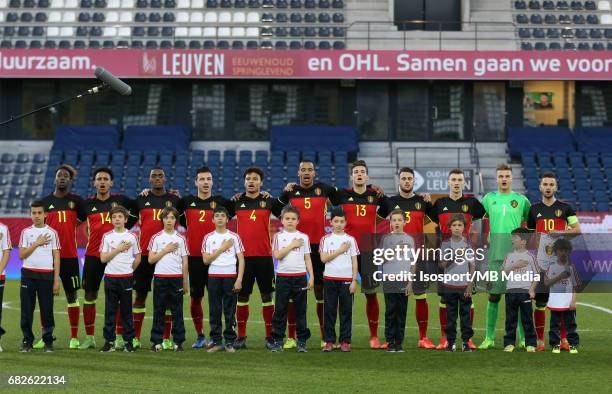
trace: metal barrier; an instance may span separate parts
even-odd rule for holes
[[[408,164],[411,168],[418,169],[418,165],[419,161],[418,156],[419,151],[427,151],[428,158],[431,159],[431,151],[441,151],[435,157],[442,156],[447,158],[456,155],[456,161],[450,167],[459,168],[470,169],[474,170],[474,178],[475,185],[474,190],[474,194],[479,194],[484,190],[479,161],[479,156],[474,139],[470,147],[450,147],[430,146],[408,147],[395,147],[396,171],[406,164],[406,162],[400,163],[400,152],[412,152],[412,162]],[[425,167],[434,169],[438,168],[443,169],[449,169],[449,164],[445,165],[426,165]],[[461,153],[467,151],[469,155],[469,161],[462,160]]]
[[[502,27],[512,27],[513,42],[518,42],[515,34],[516,26],[515,22],[489,22],[485,21],[475,22],[449,21],[415,20],[403,20],[401,21],[388,22],[378,21],[355,21],[348,25],[347,36],[352,32],[359,31],[363,31],[367,32],[367,38],[351,38],[347,37],[347,44],[354,40],[356,41],[367,40],[367,49],[370,49],[371,40],[402,41],[404,51],[409,46],[411,41],[416,40],[427,40],[427,37],[415,37],[413,33],[430,32],[437,32],[438,50],[443,50],[443,41],[467,41],[466,35],[458,35],[455,33],[473,33],[473,37],[469,39],[474,42],[474,49],[478,51],[478,44],[479,40],[493,41],[508,41],[508,37],[491,37],[486,35],[489,33],[499,33]],[[374,26],[389,26],[414,25],[423,27],[421,29],[403,30],[398,30],[403,36],[397,37],[390,36],[388,31],[373,30]],[[456,29],[451,29],[448,27],[459,27]],[[365,30],[358,27],[365,26]]]
[[[252,40],[259,43],[267,41],[299,41],[303,43],[307,41],[343,41],[347,49],[351,42],[367,42],[367,50],[373,40],[401,41],[404,50],[408,49],[412,40],[437,40],[439,50],[443,50],[443,43],[447,41],[464,41],[469,40],[474,43],[474,49],[478,50],[478,40],[495,41],[508,41],[507,37],[489,37],[487,33],[499,33],[499,29],[503,26],[510,27],[515,30],[515,23],[505,22],[471,22],[419,20],[403,20],[394,22],[374,21],[356,21],[349,24],[344,23],[314,24],[272,23],[262,22],[258,24],[248,23],[228,23],[221,25],[217,24],[166,22],[127,22],[115,23],[93,22],[32,22],[28,23],[12,22],[6,22],[0,23],[0,39],[13,41],[20,40],[44,40],[48,39],[73,41],[90,39],[101,40],[150,40],[154,41],[171,40],[239,40],[245,41]],[[237,27],[261,29],[257,35],[234,36],[230,35],[219,35],[217,29],[214,34],[195,37],[189,36],[176,36],[174,29],[171,35],[163,36],[160,30],[160,35],[155,37],[141,36],[133,36],[131,29],[135,27],[178,28]],[[74,36],[47,36],[48,27],[71,27],[75,28],[79,27],[116,28],[119,34],[119,28],[130,28],[130,35],[100,36]],[[334,37],[332,33],[329,37],[309,36],[294,37],[288,36],[276,37],[271,29],[278,27],[283,28],[298,27],[303,28],[315,28],[324,27],[345,29],[344,37]],[[8,37],[3,34],[5,27],[13,27],[17,29],[21,27],[45,27],[45,34],[40,36],[29,35],[20,37],[16,34]],[[380,26],[396,26],[399,25],[416,25],[424,28],[416,30],[399,30],[401,38],[386,31],[375,30]],[[436,37],[415,37],[413,33],[426,33],[428,32],[437,33]],[[349,37],[352,33],[365,32],[367,37],[353,38]],[[457,36],[456,33],[469,33],[473,33],[472,38],[466,38],[464,34]],[[458,29],[449,29],[456,26]],[[517,41],[514,35],[512,40]]]

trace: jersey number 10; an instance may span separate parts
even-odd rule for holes
[[[555,228],[555,223],[553,219],[545,219],[543,220],[544,224],[544,231],[553,231]]]

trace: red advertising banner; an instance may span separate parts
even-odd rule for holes
[[[121,78],[267,78],[282,79],[286,78],[317,79],[413,79],[520,80],[612,80],[612,51],[577,52],[485,51],[318,51],[298,50],[294,51],[262,50],[151,50],[129,49],[59,50],[6,49],[0,51],[0,78],[92,78],[94,66],[102,66]]]

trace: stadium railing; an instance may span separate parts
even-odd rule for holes
[[[509,42],[509,37],[495,37],[493,33],[499,33],[504,27],[514,29],[517,25],[513,22],[481,21],[466,22],[460,21],[426,20],[402,20],[393,22],[377,21],[356,21],[348,24],[346,42],[349,47],[352,40],[361,42],[366,41],[368,51],[373,40],[402,41],[402,50],[414,49],[413,42],[431,40],[422,33],[437,33],[436,38],[438,45],[438,50],[449,49],[444,47],[445,42],[460,42],[465,43],[469,41],[473,42],[474,50],[479,50],[479,41],[492,41]],[[402,36],[389,35],[388,31],[380,28],[382,26],[392,26],[415,26],[419,29],[409,30],[400,30]],[[348,36],[354,31],[366,32],[366,37],[352,38]],[[518,39],[514,38],[514,42],[518,43]],[[466,38],[466,33],[472,36]]]

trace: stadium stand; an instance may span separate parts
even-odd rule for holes
[[[344,0],[308,2],[294,1],[289,5],[287,1],[281,0],[267,2],[235,0],[231,1],[175,0],[160,1],[156,0],[127,0],[95,1],[55,0],[50,3],[41,0],[32,7],[26,7],[18,1],[11,1],[0,13],[2,47],[41,48],[42,42],[36,37],[44,37],[46,48],[82,48],[87,40],[88,48],[142,48],[186,48],[189,41],[189,48],[196,48],[202,45],[218,49],[265,48],[295,48],[288,43],[290,27],[292,40],[302,43],[306,37],[320,48],[343,48],[346,32]]]
[[[210,150],[206,151],[198,150],[163,151],[149,150],[99,150],[95,151],[83,150],[79,152],[71,150],[64,151],[55,149],[50,153],[46,172],[40,164],[32,167],[31,172],[36,168],[37,174],[35,186],[44,181],[42,193],[47,194],[53,191],[54,173],[57,166],[63,163],[70,163],[79,171],[73,189],[78,194],[86,196],[94,193],[91,183],[91,173],[95,167],[109,166],[115,174],[114,191],[128,194],[133,196],[149,186],[148,173],[153,166],[160,166],[165,169],[169,186],[183,194],[196,192],[192,179],[199,166],[208,165],[216,175],[215,182],[215,192],[229,197],[242,189],[242,175],[245,169],[253,165],[262,168],[266,173],[265,187],[274,195],[278,195],[287,182],[294,180],[301,158],[307,158],[316,162],[320,181],[348,187],[348,154],[344,151],[318,151],[308,150],[300,151],[234,150]],[[9,185],[12,174],[16,172],[15,158],[9,153],[2,155],[0,167],[0,184]],[[28,192],[21,187],[18,192],[23,193]],[[8,196],[0,195],[0,200]],[[7,199],[2,205],[9,202]]]
[[[525,178],[525,186],[529,200],[536,201],[540,199],[539,188],[540,177],[547,171],[552,171],[557,175],[559,190],[559,198],[570,203],[583,211],[609,211],[609,192],[612,188],[612,139],[610,135],[611,130],[604,128],[578,128],[572,133],[569,129],[561,128],[523,128],[509,130],[509,148],[512,156],[520,156]],[[527,135],[531,136],[528,140]]]
[[[515,157],[520,156],[522,152],[526,151],[545,152],[570,152],[575,151],[575,141],[570,129],[558,127],[547,127],[543,128],[526,127],[522,128],[508,128],[508,143],[511,156]]]
[[[612,37],[612,14],[610,10],[610,1],[528,1],[517,0],[513,2],[514,16],[517,37],[521,40],[521,49],[526,50],[599,50],[612,49],[610,45],[606,45],[602,40],[609,41]]]

